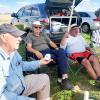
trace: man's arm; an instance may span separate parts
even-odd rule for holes
[[[93,53],[94,55],[94,51],[89,47],[86,47],[86,50],[90,51],[92,55]]]
[[[60,45],[64,46],[66,42],[66,38],[68,38],[68,33],[65,33],[61,41]]]
[[[52,41],[50,41],[50,46],[55,49],[57,49],[55,50],[59,49],[56,44]]]
[[[69,34],[65,33],[62,39],[60,44],[60,48],[61,48],[65,50],[65,49],[67,45],[67,41],[68,35]]]
[[[85,46],[86,50],[90,51],[93,55],[94,53],[94,52],[89,46],[85,40],[82,36],[80,36]]]
[[[22,61],[22,58],[18,52],[16,51],[15,55],[15,59],[16,57],[19,63],[20,64],[16,66],[19,67],[17,66],[22,67],[22,70],[25,71],[33,71],[37,69],[38,67],[39,69],[41,65],[45,65],[51,62],[52,60],[53,59],[45,60],[44,58],[40,60],[30,61],[31,62],[27,61]]]
[[[33,54],[34,54],[40,59],[44,58],[43,57],[42,53],[37,50],[33,48],[32,49],[32,44],[28,43],[27,42],[27,47],[26,45],[27,50]]]
[[[52,60],[53,59],[47,60],[46,61],[43,57],[43,59],[34,61],[26,62],[28,61],[22,61],[22,64],[21,62],[23,69],[22,67],[23,71],[33,71],[37,69],[38,68],[43,67],[40,65],[45,65],[51,62]]]

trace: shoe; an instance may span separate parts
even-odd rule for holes
[[[98,77],[95,82],[95,86],[98,87],[100,87],[100,77]]]
[[[73,85],[68,78],[63,79],[61,82],[58,82],[62,88],[62,89],[67,90],[72,90],[74,86]]]

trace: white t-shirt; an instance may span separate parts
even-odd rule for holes
[[[88,46],[84,39],[81,35],[77,35],[77,37],[72,37],[74,36],[69,35],[68,39],[67,37],[66,40],[65,45],[63,46],[61,45],[59,46],[65,50],[67,54],[77,53],[79,52],[83,52],[87,49],[85,48],[88,47]]]

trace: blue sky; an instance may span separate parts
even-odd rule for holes
[[[7,13],[11,12],[15,12],[21,7],[26,5],[39,3],[44,2],[46,1],[44,0],[0,0],[0,13],[2,13],[9,12]],[[75,9],[78,11],[94,11],[98,9],[99,7],[100,9],[100,0],[83,0]]]

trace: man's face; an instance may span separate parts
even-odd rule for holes
[[[19,44],[21,40],[21,38],[20,37],[16,37],[10,34],[5,34],[6,38],[6,45],[8,49],[13,51],[14,50],[18,49],[19,48]]]
[[[42,26],[40,25],[34,25],[33,28],[33,30],[35,34],[39,34],[41,32],[42,28]]]
[[[70,30],[70,35],[74,36],[78,36],[77,35],[79,32],[79,28],[77,27],[75,27]]]

